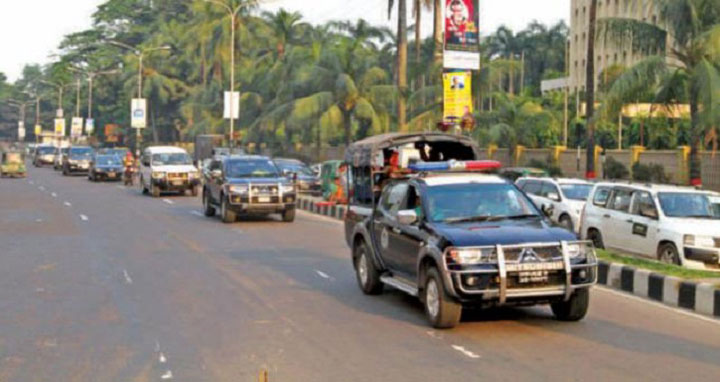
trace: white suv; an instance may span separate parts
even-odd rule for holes
[[[156,146],[145,149],[140,162],[140,179],[139,184],[143,193],[150,193],[154,197],[159,197],[161,192],[177,192],[184,193],[189,190],[193,196],[197,196],[198,190],[201,180],[198,170],[192,163],[191,158],[185,150],[177,147]]]
[[[693,269],[720,270],[720,218],[712,200],[717,198],[708,192],[686,187],[612,183],[599,183],[593,188],[582,216],[581,235],[585,238],[593,241],[597,248],[610,248],[624,252],[658,259],[664,262],[680,265]]]
[[[516,183],[517,187],[524,191],[533,202],[550,216],[551,220],[571,231],[578,232],[580,217],[588,196],[592,188],[592,184],[583,180],[573,179],[537,178],[525,177],[517,180]]]

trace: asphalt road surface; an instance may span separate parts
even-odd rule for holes
[[[492,310],[466,313],[458,329],[437,332],[426,325],[421,304],[392,289],[381,296],[364,296],[357,287],[339,222],[302,213],[292,225],[273,219],[255,219],[231,225],[201,216],[199,198],[172,196],[154,199],[116,184],[89,183],[85,177],[64,177],[50,169],[31,169],[27,180],[0,180],[0,382],[66,381],[255,381],[264,369],[272,381],[390,381],[575,380],[586,381],[651,380],[720,381],[720,323],[598,288],[593,289],[589,316],[579,323],[555,322],[548,307]]]

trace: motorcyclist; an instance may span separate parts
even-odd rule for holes
[[[132,177],[134,172],[135,166],[135,161],[132,153],[128,151],[126,155],[123,160],[124,167],[125,169],[124,173],[125,183],[127,184],[131,184],[132,182]]]

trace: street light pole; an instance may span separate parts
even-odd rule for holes
[[[258,5],[260,1],[258,0],[251,0],[240,4],[234,9],[226,3],[216,0],[203,0],[207,3],[211,3],[222,7],[228,11],[231,20],[230,61],[230,100],[229,104],[230,134],[230,153],[233,154],[234,144],[234,139],[235,109],[234,95],[235,91],[235,37],[237,16],[240,10],[250,6]]]
[[[137,95],[138,99],[142,99],[143,73],[144,59],[145,55],[149,54],[156,51],[167,50],[165,51],[172,49],[168,46],[163,46],[150,48],[142,50],[139,49],[118,41],[107,41],[111,44],[131,51],[138,59],[138,93]],[[140,148],[142,137],[140,128],[136,128],[136,156],[140,157]]]

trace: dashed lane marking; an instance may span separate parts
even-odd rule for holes
[[[167,204],[172,205],[175,203],[172,200],[168,199],[163,199],[163,203],[164,201]]]
[[[43,220],[41,219],[36,219],[36,222],[39,223],[43,222]]]
[[[86,215],[80,214],[82,215],[79,215],[81,220],[84,221],[88,221],[89,219]]]
[[[41,191],[45,191],[45,187],[44,186],[40,186],[37,188]]]
[[[70,207],[73,205],[69,202],[65,201],[64,204],[66,207]]]
[[[132,284],[133,282],[127,270],[125,270],[127,269],[123,270],[124,277],[127,284]]]
[[[204,217],[204,213],[203,215],[202,213],[198,211],[194,211],[194,210],[190,212],[192,215],[200,217]]]
[[[452,345],[452,348],[457,351],[472,359],[476,359],[480,358],[480,356],[466,349],[462,346],[456,345]]]
[[[169,380],[173,378],[173,375],[171,370],[167,370],[161,377],[162,380]]]
[[[160,363],[165,363],[167,362],[167,358],[165,356],[162,352],[160,352],[159,357],[159,359],[158,359]]]
[[[52,194],[51,192],[51,196],[54,198],[57,198],[58,194],[57,196],[57,193],[53,192]]]
[[[328,280],[333,280],[333,278],[327,274],[319,270],[315,270],[316,273],[321,277]]]

